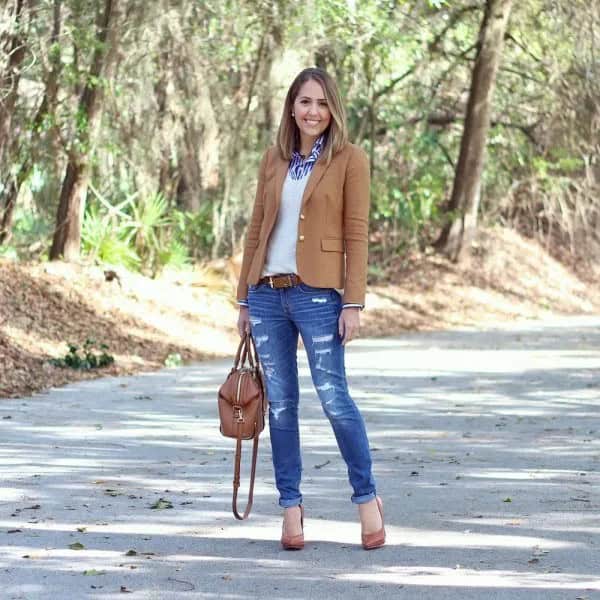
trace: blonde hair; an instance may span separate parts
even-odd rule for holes
[[[334,155],[341,150],[348,143],[348,132],[345,111],[337,84],[333,78],[324,70],[320,68],[315,67],[302,70],[293,81],[288,90],[285,100],[277,137],[277,143],[282,159],[290,160],[294,151],[300,147],[300,132],[292,114],[293,106],[302,85],[310,80],[314,80],[321,86],[331,114],[331,121],[325,133],[327,138],[319,159],[329,163]]]

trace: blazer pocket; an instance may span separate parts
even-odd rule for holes
[[[246,243],[246,247],[249,248],[257,248],[259,244],[259,240],[258,239],[256,240],[247,240]]]
[[[340,238],[327,238],[321,240],[321,248],[323,251],[340,252],[344,252],[344,240]]]

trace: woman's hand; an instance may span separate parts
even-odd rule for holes
[[[240,306],[239,310],[239,314],[237,326],[240,337],[243,337],[246,333],[250,333],[250,324],[249,311],[248,307]]]
[[[345,345],[354,338],[358,336],[360,325],[359,307],[349,307],[342,309],[339,319],[338,324],[340,337],[342,338],[342,345]]]

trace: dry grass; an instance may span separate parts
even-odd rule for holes
[[[226,355],[235,341],[235,309],[229,300],[229,292],[204,288],[195,273],[187,274],[184,280],[172,278],[153,280],[131,273],[121,273],[120,280],[106,281],[102,269],[94,266],[54,263],[26,265],[0,261],[0,397],[26,394],[82,378],[96,377],[100,374],[123,374],[159,368],[170,354],[180,354],[185,362]],[[47,359],[65,356],[68,343],[82,344],[87,337],[107,344],[116,361],[115,365],[100,372],[82,372],[52,367]]]
[[[373,309],[365,312],[364,335],[388,335],[411,329],[426,330],[453,327],[483,325],[490,322],[520,318],[541,318],[555,314],[600,313],[600,290],[593,278],[585,281],[549,255],[536,241],[524,238],[511,229],[494,228],[481,231],[473,248],[473,254],[469,264],[455,265],[436,255],[415,254],[398,261],[387,273],[388,285],[371,285],[367,304]]]
[[[103,270],[96,266],[55,263],[26,265],[0,261],[0,397],[25,395],[74,380],[108,374],[123,374],[160,368],[170,354],[179,353],[186,362],[231,355],[237,342],[235,327],[237,311],[233,301],[233,275],[227,262],[153,280],[131,273],[120,273],[120,280],[106,281]],[[387,273],[388,284],[370,286],[361,335],[366,336],[396,335],[404,331],[480,325],[494,321],[518,318],[538,318],[551,314],[600,313],[600,292],[593,282],[585,282],[548,255],[536,242],[524,239],[511,230],[494,229],[481,232],[470,265],[454,265],[435,255],[416,254],[397,260]],[[65,356],[68,342],[82,343],[88,336],[106,343],[117,361],[112,367],[91,373],[62,369],[49,365],[48,358]]]

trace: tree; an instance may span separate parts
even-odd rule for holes
[[[597,256],[588,242],[600,239],[598,118],[600,102],[597,50],[600,8],[585,0],[530,0],[524,3],[490,2],[477,0],[383,0],[296,2],[289,0],[229,0],[225,2],[112,0],[110,18],[105,22],[107,0],[5,0],[0,3],[0,245],[0,252],[33,259],[54,236],[53,257],[77,258],[79,229],[82,219],[83,251],[90,251],[93,237],[84,220],[110,223],[116,233],[99,255],[118,263],[117,246],[127,262],[135,249],[128,222],[155,198],[166,199],[168,223],[160,236],[162,258],[187,253],[196,260],[236,252],[246,226],[260,154],[273,142],[285,91],[298,70],[315,63],[326,68],[337,80],[347,109],[350,139],[370,153],[372,169],[371,264],[382,273],[413,247],[426,248],[439,238],[438,248],[466,247],[477,222],[510,224],[547,242],[549,248],[568,247],[582,255]],[[489,51],[498,55],[509,7],[511,24],[496,77]],[[484,184],[480,183],[485,146]],[[493,86],[493,115],[489,118]]]
[[[454,261],[463,259],[476,231],[486,139],[489,127],[492,100],[496,77],[502,54],[503,42],[513,0],[486,0],[485,10],[478,41],[477,54],[473,70],[470,90],[458,163],[456,168],[452,192],[447,208],[450,219],[444,227],[435,245],[437,249]]]
[[[0,107],[0,145],[5,149],[0,151],[3,178],[0,199],[0,245],[10,241],[12,234],[12,223],[18,196],[22,186],[32,172],[33,165],[43,152],[46,123],[55,123],[58,94],[58,83],[61,67],[59,48],[61,21],[61,0],[53,0],[49,39],[46,43],[38,15],[40,11],[39,0],[29,0],[26,7],[18,0],[14,3],[16,23],[20,38],[13,37],[12,45],[14,50],[9,55],[10,69],[6,72],[13,76],[5,75],[2,95],[5,100]],[[44,94],[36,108],[36,99],[29,105],[18,101],[18,85],[21,78],[22,63],[26,55],[40,58],[43,74],[40,78],[44,87]],[[49,156],[58,157],[61,152],[56,124],[50,130],[52,142]],[[35,111],[31,118],[26,117],[30,110]],[[30,14],[25,15],[24,9]]]
[[[3,42],[8,59],[0,74],[0,164],[4,164],[6,151],[12,137],[11,132],[12,117],[17,98],[19,81],[21,74],[21,66],[26,53],[26,46],[21,32],[24,8],[22,0],[15,0],[4,8],[4,18],[12,24],[12,30],[8,32]]]
[[[12,129],[12,118],[18,95],[18,88],[21,75],[21,68],[26,52],[26,46],[21,32],[24,8],[22,0],[16,0],[5,7],[5,16],[8,22],[12,21],[12,30],[6,37],[5,44],[8,60],[0,76],[0,167],[4,173],[9,173],[9,175],[4,177],[2,193],[0,197],[0,245],[4,242],[9,235],[15,205],[16,195],[14,191],[17,185],[8,168],[9,156],[9,149],[14,140]]]
[[[94,129],[101,115],[101,79],[115,53],[115,16],[118,0],[105,0],[104,7],[97,24],[96,41],[91,64],[85,85],[81,94],[77,113],[78,131],[68,150],[68,159],[60,196],[55,229],[50,255],[51,260],[62,258],[67,261],[78,260],[80,253],[81,226],[90,172],[89,162]]]

